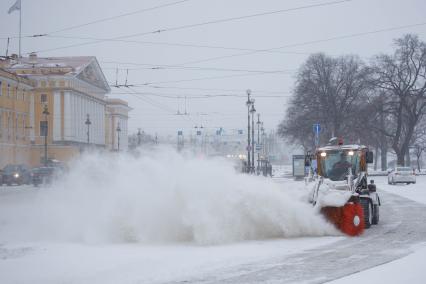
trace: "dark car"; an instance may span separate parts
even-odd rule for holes
[[[35,187],[41,184],[50,184],[57,173],[58,169],[57,167],[38,167],[31,170],[32,183]]]
[[[24,165],[15,165],[9,164],[3,169],[2,182],[3,183],[7,184],[9,186],[13,184],[21,185],[24,184],[30,184],[31,182],[30,170],[28,166]]]

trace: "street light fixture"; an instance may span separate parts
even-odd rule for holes
[[[90,124],[91,126],[90,116],[91,115],[87,114],[87,118],[86,119],[85,124],[87,127],[87,143],[89,146],[90,140]]]
[[[119,153],[120,149],[120,131],[121,133],[120,123],[118,123],[117,126],[116,130],[117,132],[117,139],[118,137],[117,143],[118,141],[117,146],[117,150]]]
[[[45,104],[44,107],[42,114],[44,115],[44,127],[43,131],[44,137],[44,165],[47,166],[48,160],[48,151],[47,147],[48,147],[47,143],[48,131],[48,117],[46,117],[50,114],[48,110],[47,104]]]

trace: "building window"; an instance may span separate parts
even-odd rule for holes
[[[41,94],[41,103],[43,104],[47,103],[47,95],[45,94]]]
[[[0,95],[1,97],[3,92],[2,85],[2,81],[0,81]]]
[[[24,138],[22,139],[26,140],[27,138],[27,115],[24,115],[23,122],[23,134]]]
[[[48,126],[47,121],[40,121],[40,136],[42,137],[46,137],[48,134]]]
[[[22,99],[24,102],[26,98],[25,97],[25,90],[26,92],[25,88],[22,92]]]
[[[15,118],[15,139],[19,139],[19,115],[17,114]]]
[[[11,137],[12,121],[10,113],[9,112],[8,119],[7,124],[9,125],[7,125],[8,139],[12,138]]]
[[[10,84],[7,84],[7,96],[10,97]]]

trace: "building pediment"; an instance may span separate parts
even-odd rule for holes
[[[90,63],[83,67],[80,72],[76,75],[76,78],[90,84],[102,89],[109,93],[110,89],[110,88],[104,75],[96,59],[94,57],[94,59],[90,61]]]

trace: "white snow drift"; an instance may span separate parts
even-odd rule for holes
[[[13,206],[1,206],[0,211],[0,242],[27,241],[65,241],[94,243],[105,242],[168,242],[193,241],[200,244],[214,244],[244,240],[287,237],[332,235],[336,234],[333,226],[329,224],[309,205],[299,201],[269,179],[239,174],[235,172],[231,163],[221,159],[199,159],[182,156],[171,150],[163,149],[150,153],[143,153],[139,159],[126,155],[92,154],[84,156],[71,165],[71,170],[62,180],[55,183],[49,188],[34,190],[34,195]]]

